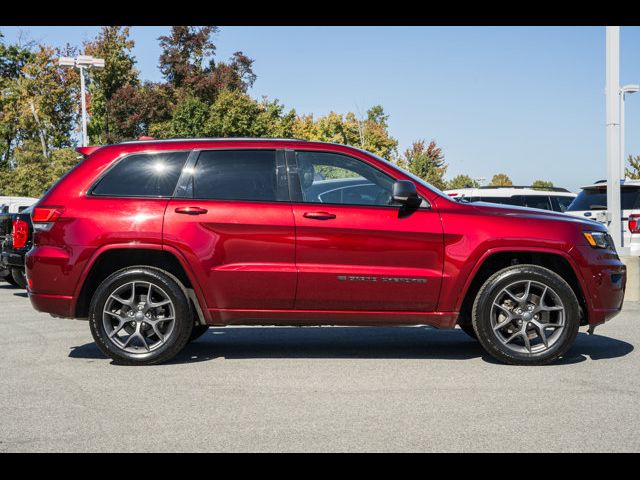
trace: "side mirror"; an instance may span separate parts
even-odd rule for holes
[[[393,183],[392,196],[392,201],[413,209],[419,207],[422,201],[418,195],[416,187],[413,182],[406,180],[400,180]]]

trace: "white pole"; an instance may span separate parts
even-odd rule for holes
[[[621,91],[620,96],[620,161],[620,178],[623,179],[625,178],[625,167],[626,163],[625,154],[625,107],[626,95],[624,91]]]
[[[87,122],[86,109],[85,88],[84,69],[81,65],[79,68],[80,73],[81,85],[81,95],[82,117],[82,146],[88,146],[87,135]]]
[[[619,40],[620,26],[606,26],[606,85],[605,89],[606,103],[606,148],[607,170],[607,199],[609,231],[619,252],[622,247],[621,223],[620,168],[620,100],[619,95],[621,95],[619,81]]]

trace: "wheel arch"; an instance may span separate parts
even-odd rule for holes
[[[155,244],[140,244],[136,245],[125,244],[106,246],[97,251],[85,268],[74,296],[75,302],[73,309],[76,318],[87,318],[92,294],[101,282],[111,274],[123,268],[139,265],[144,265],[162,270],[169,273],[178,279],[188,291],[192,291],[194,295],[189,295],[191,302],[201,321],[206,323],[208,319],[203,297],[196,279],[179,253]]]
[[[468,278],[467,282],[458,301],[458,308],[459,314],[458,323],[468,321],[471,317],[471,309],[475,298],[480,288],[491,275],[501,269],[518,264],[535,264],[549,269],[560,275],[571,287],[578,300],[581,312],[580,324],[587,324],[589,310],[584,292],[584,282],[569,255],[563,252],[544,249],[531,250],[511,249],[488,250],[477,263],[472,273]]]

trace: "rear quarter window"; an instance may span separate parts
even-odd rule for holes
[[[101,196],[134,197],[171,197],[173,193],[185,162],[189,154],[188,150],[181,152],[167,152],[136,154],[129,155],[117,162],[98,182],[92,190],[91,194]]]

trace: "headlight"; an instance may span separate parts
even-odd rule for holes
[[[597,231],[584,231],[583,234],[589,245],[594,248],[600,248],[605,249],[611,246],[609,239],[609,235],[605,232]]]

